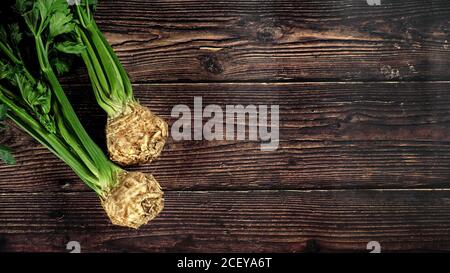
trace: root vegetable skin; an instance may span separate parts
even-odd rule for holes
[[[108,118],[106,130],[107,145],[110,159],[123,166],[142,164],[152,161],[159,157],[164,147],[168,134],[168,126],[166,122],[148,109],[148,108],[137,103],[132,103],[124,113],[114,118]]]
[[[118,184],[101,199],[102,205],[108,216],[113,224],[137,229],[138,228],[154,218],[162,211],[164,205],[163,193],[159,184],[153,176],[138,172],[127,172],[123,171],[118,174],[117,178]]]
[[[137,102],[133,95],[133,89],[128,75],[116,54],[97,25],[93,16],[93,6],[88,0],[82,0],[79,5],[73,7],[72,11],[76,21],[77,31],[80,35],[80,41],[86,49],[81,55],[86,66],[97,102],[105,111],[108,115],[106,132],[108,152],[111,160],[123,166],[136,165],[150,162],[159,157],[168,135],[168,127],[165,121]]]
[[[137,172],[127,172],[109,160],[107,156],[88,134],[78,118],[57,77],[58,66],[55,61],[59,54],[83,54],[85,49],[80,40],[73,17],[66,0],[17,0],[15,8],[20,16],[19,21],[6,27],[0,24],[0,121],[5,115],[72,168],[79,178],[99,196],[103,208],[113,224],[133,228],[138,228],[157,216],[163,208],[163,193],[160,186],[153,176]],[[130,131],[131,140],[137,143],[143,139],[155,151],[160,151],[167,133],[167,125],[144,107],[135,104],[129,106],[128,112],[123,113],[123,121],[132,127],[121,129]],[[21,45],[30,46],[20,41],[24,36],[28,37],[35,51],[22,49]],[[0,158],[8,159],[5,148],[0,147]],[[121,132],[120,130],[114,136],[113,140],[120,140]],[[132,91],[128,83],[126,90]],[[126,93],[118,91],[119,96]],[[128,105],[121,101],[121,105]],[[122,120],[119,115],[117,121]],[[141,118],[147,121],[142,123]]]

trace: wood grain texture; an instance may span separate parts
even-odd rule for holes
[[[272,152],[262,152],[258,141],[169,141],[161,159],[153,164],[128,169],[153,173],[166,191],[166,207],[159,218],[137,231],[112,226],[102,211],[97,197],[58,159],[14,126],[3,135],[0,142],[12,147],[19,163],[15,166],[0,165],[0,251],[45,251],[66,252],[67,241],[80,241],[83,252],[221,252],[319,252],[355,251],[365,252],[368,241],[380,241],[383,252],[408,251],[450,251],[450,90],[450,6],[448,0],[382,0],[382,6],[369,7],[364,0],[247,0],[211,1],[189,0],[106,0],[99,3],[96,18],[135,83],[135,93],[142,103],[172,123],[177,119],[170,116],[173,105],[184,104],[192,107],[194,96],[202,96],[204,104],[231,105],[280,105],[280,148]],[[105,116],[95,103],[84,70],[79,68],[62,80],[83,123],[93,137],[103,148]]]
[[[379,241],[384,252],[397,251],[435,251],[450,250],[448,231],[450,227],[450,193],[446,191],[326,191],[322,192],[280,191],[192,192],[183,191],[166,193],[166,206],[160,217],[137,231],[114,227],[108,222],[94,193],[72,193],[0,194],[0,251],[53,251],[64,252],[67,242],[74,240],[80,242],[82,251],[131,252],[155,251],[162,252],[218,252],[253,252],[282,251],[286,252],[341,251],[354,251],[367,252],[366,246],[369,241]]]
[[[306,1],[284,0],[259,1],[251,0],[227,1],[173,0],[151,1],[144,0],[118,1],[100,1],[96,17],[99,24],[131,75],[134,82],[187,81],[262,81],[325,80],[353,81],[358,80],[440,80],[449,79],[450,55],[449,43],[450,39],[450,8],[447,0],[383,0],[382,6],[368,6],[365,0],[312,0]],[[78,82],[81,73],[71,79]]]
[[[171,109],[178,104],[186,104],[193,110],[194,96],[202,96],[204,104],[231,105],[280,105],[280,145],[278,150],[270,152],[260,151],[260,141],[174,141],[170,139],[160,160],[155,163],[129,169],[153,173],[166,190],[281,189],[419,188],[447,188],[450,177],[450,104],[449,83],[309,83],[299,84],[288,83],[284,84],[171,84],[135,85],[135,92],[141,103],[149,107],[172,123],[178,118],[171,117]],[[11,131],[4,142],[14,148],[18,161],[18,166],[0,166],[0,191],[78,191],[87,189],[65,165],[26,135],[16,131]],[[98,143],[103,144],[103,126],[105,117],[91,97],[85,95],[86,87],[73,87],[71,98],[84,122]]]

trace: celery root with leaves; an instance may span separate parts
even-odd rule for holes
[[[88,71],[97,102],[106,112],[108,116],[106,130],[107,148],[111,159],[121,165],[132,165],[150,162],[159,156],[164,146],[168,133],[168,126],[166,122],[136,100],[133,95],[132,85],[128,76],[118,58],[98,27],[92,15],[95,1],[81,0],[79,4],[74,6],[72,10],[77,23],[78,29],[82,44],[86,47],[86,51],[81,54]]]
[[[57,78],[57,73],[67,71],[67,65],[63,60],[64,54],[82,54],[84,47],[78,43],[76,28],[66,0],[38,0],[34,1],[18,0],[15,8],[20,15],[20,23],[0,27],[0,103],[9,109],[5,114],[19,126],[62,160],[99,196],[103,207],[113,224],[136,228],[154,218],[163,209],[163,193],[158,183],[153,176],[138,172],[127,172],[111,162],[99,147],[93,141],[81,124],[66,96]],[[25,43],[29,48],[20,47]],[[23,41],[25,37],[30,40]]]

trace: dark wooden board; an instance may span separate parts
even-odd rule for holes
[[[287,84],[170,84],[136,85],[135,92],[140,101],[171,122],[177,119],[170,116],[172,107],[178,104],[186,104],[192,108],[194,96],[203,96],[203,104],[236,105],[280,105],[280,146],[278,150],[269,152],[261,151],[259,141],[169,141],[161,159],[155,163],[129,169],[153,173],[167,190],[272,189],[335,189],[358,188],[446,188],[450,179],[450,102],[449,83],[313,83]],[[5,142],[15,149],[19,165],[11,167],[0,166],[0,191],[75,191],[87,189],[64,164],[27,136],[15,130],[11,131]],[[99,143],[103,144],[103,127],[105,117],[84,87],[72,88],[72,99],[89,130]]]
[[[177,1],[168,0],[158,1],[132,0],[125,3],[121,1],[101,1],[96,15],[101,28],[106,34],[135,82],[186,81],[278,81],[311,80],[438,80],[449,79],[450,55],[449,43],[450,39],[450,8],[447,0],[383,0],[381,6],[369,6],[365,0],[319,0],[299,1],[293,0],[259,1],[249,0],[215,1],[189,0]],[[79,73],[71,79],[79,82]]]
[[[398,251],[425,251],[450,250],[449,230],[450,226],[450,191],[355,191],[296,191],[170,192],[166,193],[166,206],[159,218],[137,231],[111,226],[104,215],[97,199],[93,193],[72,193],[0,194],[0,251],[53,251],[64,252],[68,241],[79,241],[82,252],[100,251],[129,252],[155,251],[170,252],[199,251],[206,252],[224,251],[229,252],[261,252],[282,251],[286,252],[321,251],[353,251],[368,252],[365,247],[369,241],[379,241],[383,252]]]
[[[204,104],[280,105],[280,148],[272,152],[260,152],[260,143],[253,141],[169,141],[161,159],[155,163],[128,169],[153,173],[166,191],[166,206],[161,216],[138,231],[111,226],[102,210],[97,197],[59,160],[17,128],[9,129],[0,142],[12,146],[19,163],[15,166],[0,165],[0,251],[49,251],[66,252],[67,241],[80,241],[83,252],[139,252],[143,251],[182,252],[304,252],[367,251],[366,246],[369,241],[379,241],[383,251],[450,251],[450,110],[450,6],[448,0],[382,0],[382,6],[368,6],[365,0],[249,0],[211,1],[189,0],[132,0],[122,1],[106,0],[100,2],[96,15],[99,24],[121,59],[135,86],[136,97],[172,124],[176,119],[170,115],[173,106],[179,104],[192,105],[194,96],[202,96]],[[105,116],[93,100],[85,71],[79,68],[62,80],[81,119],[96,142],[103,146]]]

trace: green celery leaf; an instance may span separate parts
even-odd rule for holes
[[[11,35],[11,41],[13,45],[17,48],[17,47],[22,39],[22,33],[20,32],[19,25],[17,24],[13,24],[9,26]]]
[[[40,95],[40,97],[38,99],[38,105],[40,105],[40,106],[45,114],[46,114],[50,113],[51,107],[51,95],[50,91],[45,85],[40,82],[39,82],[37,86],[37,93],[41,94]]]
[[[2,104],[0,104],[0,122],[4,120],[6,118],[7,110],[6,106]]]
[[[41,20],[45,21],[52,11],[52,6],[54,2],[54,0],[37,0],[39,1],[35,1],[35,7],[39,12],[39,13]]]
[[[53,67],[56,71],[58,75],[62,75],[70,71],[70,63],[66,60],[61,58],[55,57],[56,58],[52,58],[51,63]]]
[[[74,31],[75,31],[75,25],[72,21],[72,15],[70,14],[68,9],[62,11],[58,11],[51,17],[49,27],[50,37],[54,38],[55,37],[59,35],[70,33]]]
[[[14,158],[11,153],[11,150],[8,148],[2,145],[0,145],[0,160],[5,162],[5,163],[10,165],[15,164],[15,162]],[[7,113],[7,109],[6,106],[0,104],[0,129],[3,129],[4,125],[3,126],[2,122],[5,118]]]
[[[10,70],[9,72],[8,67],[3,64],[0,64],[0,80],[7,78],[10,76]]]
[[[11,165],[15,164],[16,162],[12,154],[10,149],[4,146],[0,145],[0,160],[4,161],[6,164]]]
[[[7,41],[8,37],[6,30],[3,25],[0,25],[0,42],[5,43]]]
[[[19,14],[23,14],[30,10],[32,5],[32,1],[28,0],[18,0],[16,1],[16,5],[15,7],[17,11]]]
[[[63,41],[65,42],[57,43],[55,46],[56,49],[64,53],[71,54],[81,54],[85,49],[85,47],[80,43],[68,41]]]

